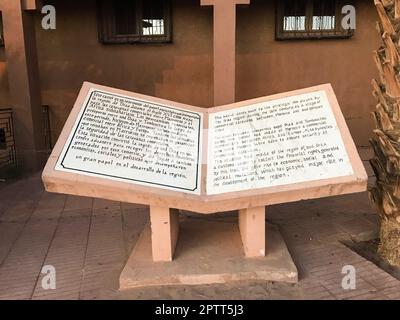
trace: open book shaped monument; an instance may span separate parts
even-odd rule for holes
[[[172,259],[179,231],[178,208],[205,214],[234,210],[239,210],[239,226],[246,257],[265,256],[265,206],[280,203],[365,191],[367,182],[367,176],[342,114],[331,85],[327,84],[207,109],[93,84],[85,82],[54,149],[43,172],[43,180],[47,191],[108,199],[117,201],[149,205],[152,231],[152,252],[154,261],[167,261]]]

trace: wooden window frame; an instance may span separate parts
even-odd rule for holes
[[[346,4],[354,5],[354,1],[339,0],[335,0],[335,29],[329,30],[312,30],[312,16],[313,18],[312,9],[313,9],[312,2],[314,0],[306,0],[306,30],[292,31],[283,31],[284,19],[284,1],[276,0],[275,40],[301,40],[332,39],[346,39],[351,37],[355,34],[353,29],[346,30],[342,28],[341,23],[342,16],[341,9]]]
[[[99,41],[103,44],[127,44],[150,43],[168,43],[172,42],[172,13],[170,0],[162,0],[164,4],[164,35],[143,35],[142,32],[143,15],[142,8],[142,2],[147,0],[131,0],[137,2],[136,19],[138,33],[129,35],[120,35],[116,34],[115,25],[115,15],[111,13],[112,9],[111,5],[113,1],[119,1],[117,0],[97,0],[98,18],[98,33]]]

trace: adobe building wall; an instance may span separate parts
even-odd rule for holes
[[[237,100],[272,94],[330,82],[334,89],[354,140],[358,146],[365,146],[370,145],[368,141],[372,134],[373,124],[371,115],[376,103],[371,93],[371,79],[377,76],[371,53],[380,46],[380,40],[376,28],[377,16],[373,1],[365,0],[356,1],[357,24],[354,36],[349,39],[309,40],[297,40],[275,41],[275,18],[274,1],[252,0],[252,4],[247,8],[239,8],[237,22],[237,53],[236,70],[237,74],[236,95]]]
[[[76,1],[53,0],[46,2],[54,5],[57,10],[57,29],[53,31],[44,31],[39,28],[39,18],[37,33],[43,102],[51,107],[51,116],[54,138],[58,136],[76,98],[83,81],[88,81],[146,94],[207,107],[212,105],[212,10],[208,8],[201,8],[198,0],[183,0],[173,1],[173,43],[167,44],[103,45],[98,41],[96,6],[96,0]]]
[[[53,142],[57,138],[72,107],[83,81],[88,81],[204,107],[210,107],[213,103],[213,77],[212,62],[213,20],[211,7],[200,7],[200,0],[173,0],[173,43],[167,44],[104,45],[98,42],[96,9],[95,0],[75,1],[49,0],[43,2],[55,5],[57,10],[57,30],[45,31],[40,28],[41,14],[37,13],[37,42],[43,103],[50,106]],[[274,1],[252,0],[250,6],[239,7],[237,12],[236,101],[244,99],[297,89],[328,82],[332,83],[356,144],[360,146],[367,145],[372,132],[371,113],[375,104],[370,87],[370,80],[377,76],[372,57],[372,51],[379,46],[379,39],[375,29],[376,13],[371,0],[357,0],[357,29],[353,38],[349,39],[306,41],[275,41],[275,14]],[[0,106],[10,106],[4,49],[0,47]]]

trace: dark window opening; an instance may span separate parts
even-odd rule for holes
[[[143,35],[149,36],[156,35],[162,35],[165,33],[164,22],[164,6],[162,1],[151,0],[143,1],[143,14],[142,21]]]
[[[354,30],[346,30],[342,28],[341,23],[342,15],[341,11],[343,6],[353,3],[351,1],[339,0],[301,0],[297,1],[287,0],[277,2],[276,27],[276,39],[280,40],[289,39],[308,39],[331,38],[346,38],[350,37],[354,34]]]
[[[4,128],[0,128],[0,150],[4,150],[7,149],[6,139],[6,135],[5,130]]]
[[[135,2],[130,0],[120,0],[118,1],[114,1],[113,5],[115,20],[116,35],[133,35],[137,34],[137,14],[136,9]]]
[[[289,1],[285,1],[283,19],[283,31],[306,31],[306,0],[300,1],[302,0],[289,4]]]
[[[167,42],[171,40],[171,18],[169,0],[164,0],[98,0],[99,12],[99,36],[100,42],[107,44],[116,44],[146,42]]]
[[[335,0],[327,0],[323,1],[319,0],[314,0],[313,3],[312,29],[313,30],[335,30],[335,25],[336,16]]]
[[[3,25],[3,21],[1,11],[0,14],[0,46],[4,46],[4,40]]]

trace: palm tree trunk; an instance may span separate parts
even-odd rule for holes
[[[382,46],[373,54],[381,79],[372,81],[373,93],[378,101],[376,108],[373,114],[376,126],[371,142],[376,156],[370,161],[376,176],[376,184],[369,191],[370,198],[375,205],[380,215],[380,243],[378,252],[384,260],[393,265],[400,266],[400,53],[400,0],[374,0],[379,18],[377,28],[382,38]]]

